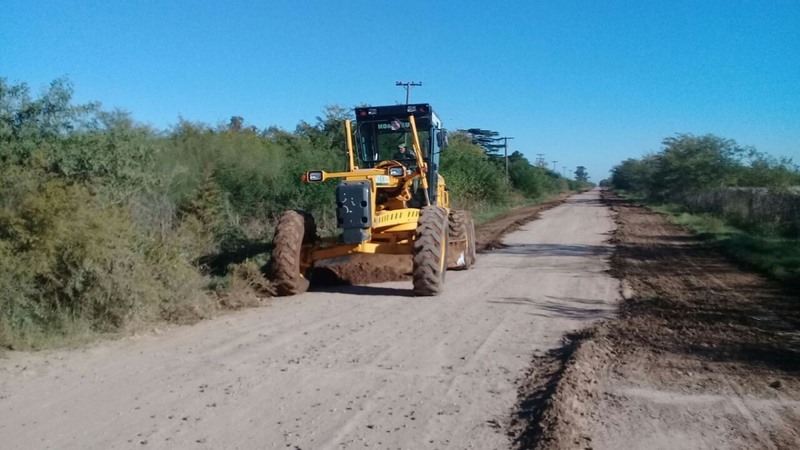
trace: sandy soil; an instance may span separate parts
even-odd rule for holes
[[[431,448],[484,449],[507,448],[512,444],[504,424],[517,399],[517,381],[529,368],[530,357],[560,346],[562,334],[617,311],[619,282],[607,273],[612,247],[607,241],[614,226],[609,209],[600,203],[597,190],[573,197],[505,237],[501,247],[480,255],[474,270],[448,273],[445,292],[441,297],[412,298],[410,281],[399,281],[361,286],[328,286],[297,297],[272,299],[266,307],[247,310],[187,327],[174,327],[81,350],[7,354],[0,362],[0,446],[5,449],[219,448]]]
[[[800,449],[800,304],[796,293],[787,292],[756,275],[741,271],[683,230],[666,222],[665,218],[614,198],[607,198],[616,215],[614,271],[623,281],[625,298],[619,319],[604,321],[571,338],[562,349],[539,356],[520,389],[520,408],[511,420],[519,447],[558,449],[590,448],[693,449],[739,448],[744,449]]]

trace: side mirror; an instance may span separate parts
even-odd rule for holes
[[[449,145],[447,131],[443,129],[437,133],[437,142],[440,149],[444,149],[445,148]]]

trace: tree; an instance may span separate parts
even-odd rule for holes
[[[546,170],[532,165],[520,152],[516,151],[509,155],[509,180],[514,188],[522,192],[526,197],[533,198],[540,197],[548,191],[549,176]]]
[[[652,188],[651,185],[653,174],[655,171],[655,155],[650,154],[641,160],[631,158],[624,161],[612,169],[612,175],[610,181],[611,186],[615,189],[632,191],[648,195]]]
[[[468,134],[472,141],[472,144],[477,145],[483,148],[486,154],[492,157],[500,157],[500,152],[505,146],[498,141],[502,140],[498,138],[499,134],[498,132],[490,130],[486,130],[478,128],[472,128],[464,130],[457,130],[460,132]]]
[[[239,116],[232,116],[230,120],[230,123],[228,127],[229,130],[235,132],[241,131],[243,126],[244,121],[243,117]]]
[[[588,172],[587,172],[585,167],[583,166],[577,166],[577,168],[575,172],[574,171],[576,181],[587,182],[589,177]]]
[[[482,203],[497,204],[505,204],[508,200],[508,185],[504,175],[499,166],[490,162],[484,150],[480,147],[471,143],[472,138],[467,133],[455,132],[449,136],[449,146],[441,155],[441,173],[445,179],[452,199],[458,203],[460,207],[473,207]]]
[[[721,138],[711,134],[700,136],[689,134],[679,134],[674,137],[669,137],[663,140],[664,149],[655,156],[655,169],[652,182],[652,194],[661,199],[675,198],[687,192],[711,188],[735,185],[741,172],[742,158],[746,156],[750,149],[739,146],[734,140]]]
[[[782,158],[778,159],[764,154],[753,151],[750,156],[751,161],[748,167],[743,167],[741,175],[738,180],[738,186],[755,187],[764,187],[776,189],[784,189],[794,185],[800,184],[800,169],[788,158]]]
[[[346,108],[339,105],[326,105],[323,112],[323,116],[316,116],[317,123],[313,125],[303,121],[298,124],[295,131],[295,135],[307,138],[313,147],[326,152],[333,156],[338,156],[343,164],[346,159],[343,154],[346,148],[346,137],[344,125],[345,120],[355,120],[353,108]]]
[[[699,136],[688,134],[680,134],[663,140],[664,147],[660,152],[648,155],[640,160],[628,159],[613,168],[610,184],[617,189],[634,191],[656,200],[680,200],[685,194],[698,191],[736,186],[747,187],[787,188],[798,183],[800,179],[798,168],[788,159],[777,159],[761,153],[750,147],[739,146],[734,140],[721,138],[710,134]]]
[[[99,104],[93,103],[82,105],[75,105],[71,103],[73,88],[67,79],[56,79],[38,98],[32,98],[28,84],[9,85],[5,78],[0,78],[0,161],[25,162],[35,150],[42,152],[56,152],[52,148],[63,137],[76,130],[91,128],[96,121],[96,113],[99,109]]]

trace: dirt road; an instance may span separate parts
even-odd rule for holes
[[[547,372],[548,364],[533,365],[528,392],[533,407],[538,398],[547,397],[545,411],[530,409],[534,417],[521,440],[538,449],[627,449],[800,449],[800,311],[797,295],[772,282],[734,266],[708,245],[685,230],[669,223],[665,217],[610,195],[607,200],[615,212],[617,227],[613,240],[617,249],[612,258],[612,269],[625,284],[625,298],[618,318],[597,324],[582,332],[575,342],[555,358],[571,352],[558,372]]]
[[[559,346],[563,333],[614,313],[620,284],[606,273],[612,248],[606,241],[614,226],[608,208],[600,203],[597,190],[575,196],[504,238],[504,247],[480,255],[473,270],[448,273],[444,295],[433,298],[410,297],[410,282],[391,282],[367,286],[344,286],[271,301],[267,307],[252,309],[194,325],[96,345],[85,350],[8,354],[0,362],[0,440],[3,448],[107,449],[112,448],[472,448],[483,449],[508,448],[511,444],[502,426],[518,398],[515,382],[527,368],[531,355]]]

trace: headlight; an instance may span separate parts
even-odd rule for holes
[[[321,171],[309,171],[307,174],[307,180],[310,182],[318,182],[323,180],[323,172]]]
[[[392,166],[394,167],[390,167],[388,171],[391,176],[397,177],[401,177],[404,175],[405,171],[403,167],[401,166]]]

